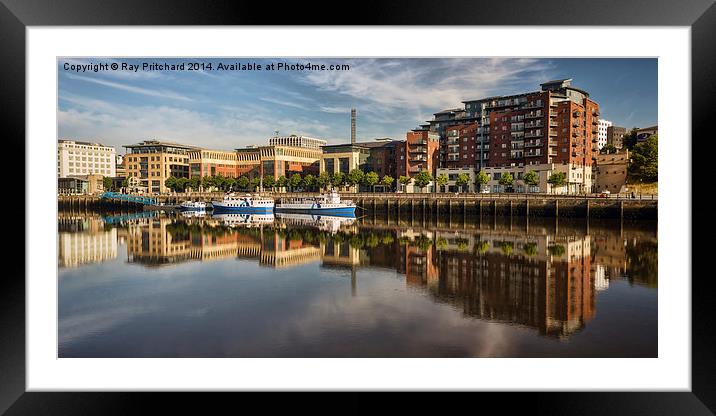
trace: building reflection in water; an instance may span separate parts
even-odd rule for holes
[[[110,227],[105,228],[105,224],[100,217],[64,215],[61,214],[58,220],[58,266],[62,268],[67,267],[75,267],[86,264],[99,263],[107,260],[116,258],[118,253],[118,240],[116,228]]]
[[[129,219],[109,228],[101,219],[60,219],[60,267],[100,261],[117,256],[117,239],[126,238],[128,262],[152,266],[175,264],[180,262],[238,258],[258,261],[263,266],[284,268],[316,262],[324,269],[344,270],[350,273],[352,295],[358,292],[357,271],[371,268],[391,269],[404,276],[406,285],[425,292],[435,301],[451,305],[468,317],[529,327],[546,336],[564,338],[580,330],[594,317],[597,292],[609,289],[609,280],[628,276],[630,282],[656,287],[656,233],[622,235],[614,232],[572,232],[561,226],[559,231],[531,226],[529,234],[512,226],[469,229],[426,229],[406,227],[379,227],[374,224],[359,224],[355,218],[330,217],[295,214],[249,215],[230,214],[213,216],[153,216]]]

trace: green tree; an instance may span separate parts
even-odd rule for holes
[[[171,176],[165,180],[165,186],[171,190],[176,192],[177,186],[177,178],[173,176]],[[105,180],[107,179],[109,178],[105,178]],[[111,181],[110,179],[110,183],[111,185]],[[106,184],[105,187],[107,189]]]
[[[331,180],[332,184],[334,187],[338,187],[342,186],[345,182],[346,179],[344,174],[341,172],[336,172],[333,176]]]
[[[190,180],[187,178],[178,178],[176,182],[176,188],[178,192],[184,192],[190,185]],[[124,185],[122,186],[127,186],[125,185]]]
[[[227,177],[224,182],[225,190],[235,190],[235,189],[237,186],[237,179],[236,179],[232,177]]]
[[[395,179],[388,175],[385,175],[381,180],[381,184],[388,188],[388,189],[392,189],[392,185]]]
[[[302,181],[302,176],[298,173],[296,173],[291,176],[290,180],[291,190],[294,191],[300,185]]]
[[[283,188],[287,187],[288,183],[288,178],[284,177],[286,176],[281,175],[276,181],[276,186],[279,188]]]
[[[265,189],[273,190],[273,189],[276,185],[276,181],[273,175],[265,175],[263,179],[263,185]]]
[[[439,250],[443,250],[447,248],[448,247],[448,243],[447,239],[443,237],[439,237],[436,241],[436,248]]]
[[[616,152],[617,150],[615,146],[611,144],[606,144],[608,145],[603,146],[601,150],[600,151],[601,154],[612,154]]]
[[[457,238],[456,240],[456,244],[459,251],[466,251],[469,245],[469,240],[465,238]]]
[[[514,248],[514,247],[513,243],[509,242],[502,242],[500,245],[500,247],[502,251],[504,254],[509,255],[511,254]]]
[[[374,186],[379,182],[379,178],[376,172],[370,172],[365,175],[364,180],[365,184],[374,191]]]
[[[658,179],[658,137],[656,134],[651,136],[644,141],[635,145],[631,154],[631,161],[628,170],[631,183],[637,180],[644,182],[656,182]]]
[[[559,257],[563,255],[565,251],[565,250],[564,246],[556,244],[552,244],[548,248],[549,253],[553,256]]]
[[[250,184],[253,191],[257,190],[259,186],[261,181],[260,177],[255,177],[251,179]]]
[[[464,191],[465,186],[467,186],[469,182],[469,175],[466,173],[460,173],[456,179],[456,185],[458,186]]]
[[[438,191],[444,190],[443,188],[448,184],[449,178],[446,174],[441,174],[437,176],[436,180],[438,187]]]
[[[193,176],[189,181],[187,185],[190,188],[194,191],[198,191],[201,185],[201,178],[196,176]]]
[[[634,127],[628,133],[624,135],[622,141],[623,147],[629,150],[632,150],[635,145],[637,144],[637,129],[638,128]]]
[[[539,178],[538,174],[534,171],[528,171],[524,176],[523,180],[525,184],[528,188],[527,189],[528,193],[531,186],[533,188],[539,185]]]
[[[242,176],[238,179],[237,183],[238,187],[244,190],[247,190],[250,184],[250,182],[249,178],[245,176]]]
[[[482,171],[479,171],[476,176],[475,182],[479,189],[477,190],[482,190],[482,186],[486,185],[489,182],[490,178],[488,174]]]
[[[303,183],[304,187],[308,190],[312,189],[316,182],[316,177],[315,177],[311,174],[307,174],[303,179]]]
[[[405,188],[410,183],[411,179],[409,176],[400,176],[398,180],[400,184],[402,184]]]
[[[356,168],[352,170],[351,170],[346,177],[345,180],[347,184],[352,186],[360,184],[363,180],[365,174],[361,169],[357,168]]]
[[[326,186],[331,182],[331,178],[327,172],[321,172],[317,178],[316,179],[316,184],[319,188],[320,190],[325,189]]]
[[[108,177],[103,177],[103,188],[106,192],[107,191],[113,190],[113,183],[112,178]],[[168,187],[169,187],[166,183],[164,184]]]
[[[526,255],[529,256],[533,256],[537,254],[537,244],[532,242],[528,243],[523,244],[523,249]]]
[[[499,180],[499,184],[505,186],[510,186],[514,183],[514,179],[511,173],[507,172],[503,173],[505,174],[502,174]]]
[[[213,177],[213,185],[217,188],[221,190],[225,190],[226,188],[226,179],[223,175],[219,174]]]
[[[551,188],[564,186],[566,183],[566,174],[563,172],[557,172],[552,174],[551,174],[547,181],[551,186]]]
[[[374,248],[378,246],[379,244],[379,240],[378,236],[371,232],[365,240],[365,246],[370,248]]]
[[[422,191],[433,179],[431,174],[426,171],[422,171],[415,175],[415,185],[419,187]]]
[[[478,254],[484,254],[488,250],[490,246],[488,242],[486,241],[480,241],[476,243],[475,248]]]

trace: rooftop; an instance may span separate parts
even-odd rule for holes
[[[123,145],[123,147],[128,148],[144,147],[157,146],[161,146],[174,147],[186,149],[200,149],[197,146],[187,145],[179,143],[166,141],[152,140],[146,140],[139,143],[130,145]]]
[[[67,139],[58,139],[58,143],[72,143],[80,145],[95,146],[107,147],[111,147],[113,146],[109,146],[99,143],[95,142],[75,141],[77,140]]]

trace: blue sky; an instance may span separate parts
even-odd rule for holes
[[[357,135],[360,141],[381,137],[404,138],[407,131],[431,118],[433,113],[448,108],[460,107],[463,100],[538,90],[541,82],[563,78],[573,78],[573,86],[586,90],[600,105],[602,117],[627,128],[657,125],[657,60],[638,58],[615,59],[587,58],[561,59],[513,58],[346,59],[284,58],[158,59],[71,58],[58,60],[59,84],[58,123],[59,137],[96,141],[117,147],[120,153],[124,153],[123,145],[153,138],[227,150],[252,144],[264,144],[276,129],[281,135],[302,134],[326,139],[331,143],[347,142],[350,135],[350,107],[356,107],[358,116]],[[350,71],[121,71],[78,72],[64,69],[64,64],[113,63],[140,64],[144,62],[210,62],[215,69],[218,63],[275,63],[350,64]]]

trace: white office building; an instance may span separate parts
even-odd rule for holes
[[[57,173],[59,178],[63,178],[75,176],[100,175],[107,177],[112,177],[116,176],[116,151],[114,147],[102,145],[102,144],[62,139],[58,141],[57,153],[58,154],[57,167]]]
[[[274,136],[268,139],[269,146],[287,146],[314,149],[320,149],[327,144],[326,140],[314,138],[306,136],[291,135],[289,136]]]
[[[599,119],[598,128],[598,132],[597,136],[598,140],[598,148],[601,150],[607,143],[607,133],[608,127],[612,126],[612,122],[607,120]]]

